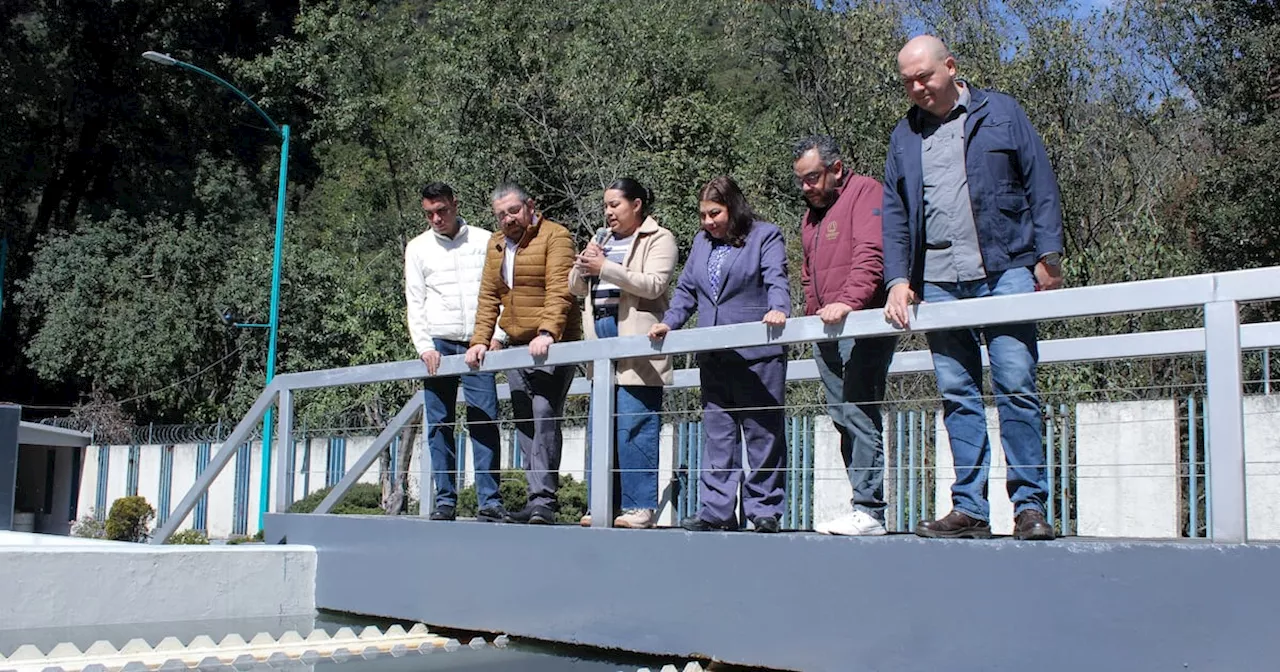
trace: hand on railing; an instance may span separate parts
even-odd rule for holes
[[[886,320],[898,327],[904,329],[909,328],[910,318],[910,305],[921,303],[920,297],[913,291],[909,284],[905,282],[894,286],[889,290],[887,302],[884,311]]]
[[[818,315],[824,324],[837,324],[844,320],[849,313],[853,311],[853,308],[847,304],[839,302],[835,302],[823,306],[818,313]]]
[[[426,366],[429,375],[434,376],[438,371],[441,361],[441,355],[439,351],[435,350],[430,350],[421,354],[421,358]]]
[[[667,334],[671,330],[670,326],[664,323],[659,323],[652,326],[648,333],[648,338],[655,340],[663,340]]]
[[[529,352],[532,357],[536,359],[545,357],[548,353],[550,345],[554,343],[554,338],[547,334],[543,333],[534,338],[529,344]]]
[[[780,327],[785,325],[787,318],[786,314],[777,310],[771,310],[765,314],[762,320],[763,323],[769,326],[776,327]]]
[[[483,363],[488,347],[482,344],[478,344],[470,347],[465,354],[465,363],[472,368],[478,368]]]

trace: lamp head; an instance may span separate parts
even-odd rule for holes
[[[219,315],[224,325],[229,328],[234,326],[239,319],[239,311],[235,305],[229,305],[221,310]]]
[[[169,66],[173,65],[178,61],[167,54],[163,54],[155,51],[147,51],[142,54],[144,59],[163,65]]]

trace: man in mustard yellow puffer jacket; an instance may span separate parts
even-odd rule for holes
[[[482,277],[475,327],[465,359],[472,368],[482,364],[501,312],[500,327],[508,334],[508,346],[527,345],[533,358],[544,357],[553,342],[580,340],[582,336],[581,314],[567,283],[576,252],[572,236],[564,226],[541,217],[532,198],[518,185],[507,182],[493,191],[492,206],[501,228],[489,240]],[[520,448],[524,456],[528,486],[528,505],[508,518],[511,523],[554,524],[558,507],[556,496],[562,444],[561,417],[575,366],[547,366],[507,371]]]

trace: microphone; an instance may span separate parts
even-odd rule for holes
[[[602,226],[597,229],[592,241],[602,248],[603,248],[605,243],[611,236],[612,232],[608,227]],[[599,276],[591,276],[589,282],[590,285],[594,288],[600,281]]]

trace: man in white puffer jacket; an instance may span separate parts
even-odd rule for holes
[[[405,251],[405,288],[408,324],[412,341],[430,376],[424,380],[427,438],[435,484],[435,503],[430,519],[444,521],[455,520],[459,474],[455,433],[457,392],[460,381],[465,393],[467,427],[471,436],[479,521],[500,522],[507,516],[498,493],[500,445],[495,374],[481,372],[436,378],[442,356],[465,354],[473,334],[481,277],[491,232],[468,224],[458,216],[458,202],[450,186],[435,181],[421,189],[422,207],[431,228],[409,242]],[[490,343],[490,350],[500,349],[506,337],[499,329]]]

